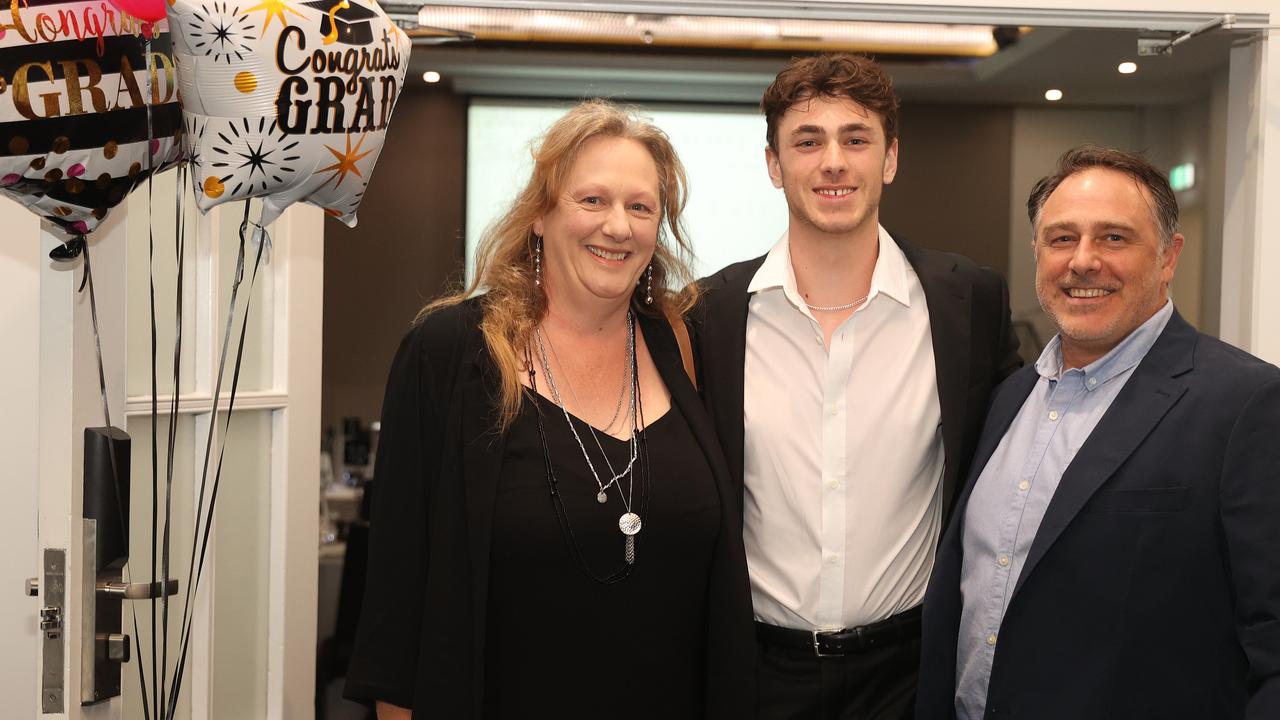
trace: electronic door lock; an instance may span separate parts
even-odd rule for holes
[[[39,579],[35,577],[25,579],[25,595],[29,597],[37,597],[39,594]]]

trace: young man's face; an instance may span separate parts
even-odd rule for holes
[[[886,141],[882,117],[847,97],[818,96],[797,101],[779,120],[775,140],[778,149],[766,148],[766,160],[773,184],[784,191],[789,208],[792,229],[834,236],[845,236],[878,223],[878,208],[883,186],[892,182],[896,173],[898,143]]]

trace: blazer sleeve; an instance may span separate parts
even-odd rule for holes
[[[1238,635],[1248,661],[1251,696],[1246,713],[1247,720],[1260,720],[1280,717],[1280,442],[1280,378],[1273,377],[1255,391],[1237,418],[1229,439],[1220,484],[1220,513],[1236,600],[1236,622]]]
[[[356,638],[345,687],[346,697],[368,703],[382,701],[408,708],[412,707],[420,641],[427,562],[428,473],[438,468],[440,422],[431,360],[426,349],[421,325],[403,339],[392,365],[384,399],[381,430],[373,484],[367,582]]]

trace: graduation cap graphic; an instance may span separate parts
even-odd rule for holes
[[[352,45],[367,45],[372,43],[374,38],[370,21],[379,16],[374,11],[351,0],[316,0],[302,5],[321,11],[324,15],[321,21],[320,32],[340,43]]]

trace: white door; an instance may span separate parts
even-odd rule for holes
[[[230,426],[209,550],[193,608],[191,641],[176,718],[277,718],[310,716],[314,684],[323,229],[320,209],[296,206],[271,228],[271,258],[261,266],[253,293],[239,390]],[[0,281],[13,288],[0,327],[7,346],[0,387],[7,466],[25,479],[3,504],[4,579],[37,576],[46,547],[67,551],[67,608],[63,616],[64,661],[52,672],[64,689],[60,712],[44,712],[42,650],[37,615],[46,598],[21,598],[19,581],[0,603],[6,638],[14,638],[0,671],[0,683],[14,717],[143,718],[137,668],[145,666],[149,697],[154,694],[150,602],[125,602],[124,632],[134,637],[134,608],[141,651],[125,667],[122,698],[89,706],[80,705],[80,592],[84,586],[80,513],[83,427],[104,424],[87,293],[77,294],[82,260],[71,267],[54,265],[45,254],[61,240],[13,202],[0,203],[7,248],[0,252]],[[182,585],[169,607],[168,676],[177,662],[206,432],[217,419],[209,476],[212,483],[231,382],[232,347],[220,398],[213,397],[242,207],[223,207],[201,218],[188,202],[179,410],[171,414],[175,289],[175,171],[157,177],[149,208],[147,187],[136,192],[90,237],[111,421],[132,436],[130,581],[146,582],[151,576],[151,379],[148,268],[149,228],[154,236],[157,319],[159,482],[163,494],[168,469],[166,447],[171,419],[176,431],[172,478],[171,573]],[[243,315],[252,254],[238,305]]]

